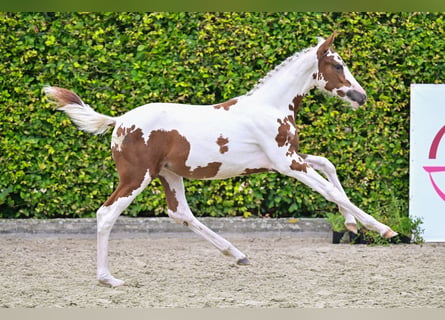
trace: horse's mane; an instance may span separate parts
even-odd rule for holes
[[[310,47],[296,53],[291,56],[290,56],[270,71],[262,78],[258,81],[254,87],[246,94],[246,96],[250,96],[260,88],[261,88],[264,83],[274,75],[287,66],[292,62],[298,59],[302,55],[308,52],[314,48]]]

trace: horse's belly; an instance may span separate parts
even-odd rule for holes
[[[210,179],[223,179],[243,175],[248,175],[254,173],[269,171],[271,168],[268,159],[260,152],[251,150],[244,153],[234,152],[228,151],[224,154],[201,153],[197,154],[191,153],[186,162],[175,163],[174,161],[168,161],[165,166],[168,169],[178,175],[191,179],[201,179],[205,180]]]

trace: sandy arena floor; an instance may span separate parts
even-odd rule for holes
[[[194,236],[178,237],[173,236],[167,237],[112,239],[110,245],[110,262],[112,274],[128,282],[126,286],[115,288],[99,286],[95,279],[96,244],[94,238],[84,239],[28,238],[0,237],[0,308],[11,307],[191,307],[349,307],[399,307],[403,308],[420,307],[445,307],[445,244],[397,245],[375,247],[362,245],[334,244],[278,236],[224,235],[250,258],[251,266],[238,266],[232,259],[222,255],[208,243]]]

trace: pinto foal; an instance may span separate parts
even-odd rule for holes
[[[169,216],[178,223],[183,224],[210,242],[224,254],[235,258],[238,264],[249,264],[247,256],[226,240],[205,226],[195,218],[186,201],[183,178],[196,179],[221,179],[260,172],[273,171],[295,178],[318,192],[328,200],[337,204],[341,213],[345,216],[345,224],[349,230],[357,232],[356,218],[366,227],[377,232],[387,239],[397,234],[350,202],[340,183],[333,165],[327,158],[298,153],[298,135],[295,123],[295,113],[301,98],[313,87],[347,101],[354,109],[365,103],[366,93],[354,78],[338,54],[331,49],[335,34],[326,40],[320,39],[318,45],[294,54],[270,72],[248,93],[217,105],[193,106],[169,103],[152,103],[138,107],[118,117],[110,117],[96,112],[71,91],[56,87],[45,87],[45,92],[56,103],[58,110],[65,111],[80,130],[96,134],[104,133],[109,127],[114,127],[111,143],[111,149],[119,176],[118,187],[106,202],[97,210],[97,277],[100,283],[115,286],[123,285],[124,281],[114,278],[108,269],[108,244],[110,232],[118,216],[153,179],[159,178],[165,191]],[[326,175],[327,180],[315,171],[319,170]]]

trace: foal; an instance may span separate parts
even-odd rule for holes
[[[96,134],[104,133],[109,127],[114,127],[111,143],[111,149],[119,176],[119,185],[112,195],[97,211],[97,278],[101,283],[113,286],[123,285],[123,281],[112,277],[108,267],[108,243],[110,231],[118,216],[155,177],[159,178],[165,190],[169,216],[179,223],[183,224],[210,242],[224,254],[235,258],[239,264],[248,264],[248,258],[229,242],[209,229],[195,218],[187,203],[184,190],[183,178],[196,179],[221,179],[260,172],[273,171],[295,178],[318,192],[328,200],[336,203],[346,219],[346,224],[350,230],[357,231],[355,217],[367,228],[379,232],[382,237],[389,238],[395,236],[395,232],[358,208],[350,202],[337,178],[334,166],[325,158],[298,153],[298,140],[294,112],[301,98],[314,87],[349,102],[353,108],[363,105],[366,99],[365,92],[352,75],[338,54],[330,48],[336,33],[326,40],[320,39],[318,45],[304,50],[290,57],[270,72],[248,93],[217,105],[201,106],[191,106],[169,103],[154,103],[141,106],[118,117],[111,117],[97,113],[71,91],[56,87],[45,87],[45,93],[57,103],[58,110],[64,110],[79,129]],[[328,181],[314,170],[320,170],[326,174]]]

